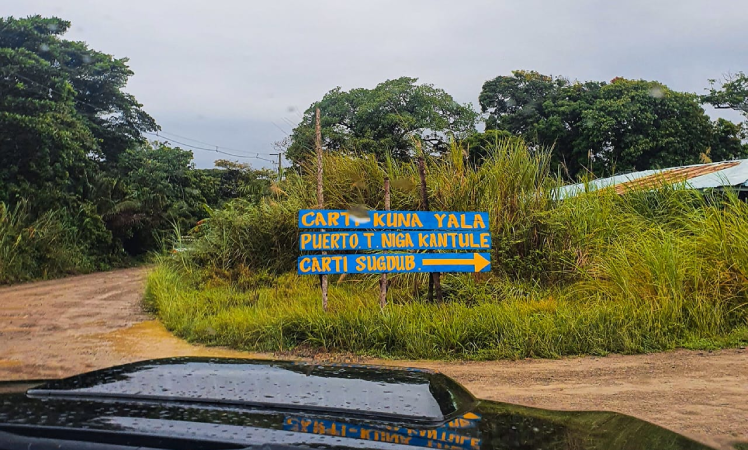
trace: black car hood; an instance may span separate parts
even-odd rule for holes
[[[204,358],[176,358],[148,361],[97,371],[32,387],[27,392],[1,393],[13,389],[0,389],[0,432],[27,436],[163,448],[242,448],[249,445],[266,444],[339,448],[442,448],[469,450],[501,448],[532,449],[702,449],[707,447],[660,427],[628,416],[601,412],[555,412],[479,400],[450,378],[432,371],[351,365],[319,365],[289,362]]]
[[[286,410],[336,412],[352,415],[437,424],[473,407],[475,398],[457,383],[442,374],[420,369],[397,369],[372,366],[342,365],[330,365],[326,366],[286,361],[273,361],[203,358],[180,358],[140,362],[102,370],[48,383],[28,391],[29,396],[61,398],[157,401],[164,401],[248,407],[262,407]]]

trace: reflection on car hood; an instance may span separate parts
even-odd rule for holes
[[[294,362],[204,358],[179,358],[143,362],[102,370],[48,383],[28,391],[29,396],[62,397],[191,402],[243,406],[260,406],[307,411],[325,411],[423,422],[440,423],[463,410],[468,410],[476,400],[470,393],[448,377],[428,370],[340,365],[325,366]]]
[[[71,439],[73,429],[75,438],[96,441],[104,438],[121,445],[145,445],[165,448],[194,447],[196,442],[226,444],[230,449],[260,443],[356,448],[440,448],[475,450],[486,448],[603,449],[663,448],[668,449],[702,449],[706,447],[665,429],[637,419],[613,413],[579,412],[555,412],[478,400],[458,384],[442,374],[430,371],[350,365],[315,365],[303,363],[229,359],[177,358],[149,361],[97,371],[32,387],[26,392],[0,394],[0,431],[47,436],[56,439]]]

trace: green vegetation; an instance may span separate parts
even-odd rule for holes
[[[148,281],[148,303],[171,330],[188,339],[249,349],[286,350],[308,347],[390,356],[490,358],[662,350],[680,346],[706,348],[734,345],[748,340],[748,205],[730,192],[694,192],[667,186],[652,192],[633,192],[620,196],[606,190],[559,202],[553,192],[562,182],[620,171],[747,157],[745,126],[720,119],[713,123],[701,105],[746,111],[748,81],[742,72],[710,87],[704,96],[674,91],[655,81],[615,79],[610,82],[575,82],[523,70],[485,82],[479,100],[487,131],[477,132],[479,114],[438,88],[407,77],[384,81],[372,89],[333,90],[309,107],[290,138],[280,145],[294,165],[285,177],[223,159],[210,169],[195,169],[190,152],[145,138],[160,128],[124,88],[132,74],[127,61],[62,38],[71,24],[61,19],[36,17],[0,19],[0,284],[106,269],[156,252],[162,254]],[[423,275],[392,275],[388,306],[382,310],[377,303],[377,276],[332,277],[329,313],[321,311],[315,278],[294,275],[298,247],[297,210],[314,206],[313,115],[318,106],[322,114],[326,205],[331,208],[383,208],[383,177],[393,180],[392,207],[403,210],[421,209],[414,145],[419,141],[427,157],[428,193],[432,209],[489,211],[493,245],[493,273],[444,276],[444,303],[426,302]]]
[[[99,270],[98,262],[89,256],[92,252],[89,247],[97,244],[95,236],[107,236],[103,223],[89,222],[84,224],[84,229],[79,228],[81,222],[79,217],[71,217],[63,211],[49,211],[34,218],[30,216],[28,203],[20,202],[10,209],[6,204],[0,203],[0,268],[1,280],[7,282],[16,282],[25,281],[38,277],[45,277],[49,274],[63,274],[87,271]],[[81,241],[83,235],[87,235],[87,241]]]
[[[329,153],[362,156],[365,163],[340,160],[339,190],[352,180],[353,188],[334,201],[343,206],[353,203],[382,206],[375,187],[382,183],[378,164],[390,158],[407,164],[398,170],[411,171],[414,139],[419,139],[427,153],[445,158],[455,140],[466,150],[468,163],[481,166],[499,141],[509,139],[552,148],[552,169],[570,179],[596,173],[746,157],[745,126],[721,119],[711,123],[699,102],[746,112],[746,77],[742,72],[719,83],[713,80],[706,96],[675,92],[656,82],[616,79],[611,82],[575,82],[521,70],[486,82],[478,100],[487,117],[485,133],[476,130],[480,117],[470,104],[459,104],[446,91],[407,77],[384,81],[372,89],[334,89],[309,107],[290,137],[279,144],[296,171],[280,187],[272,173],[222,159],[211,169],[195,169],[190,152],[159,142],[148,142],[146,136],[160,130],[156,122],[124,88],[133,73],[126,58],[118,58],[63,37],[72,24],[56,17],[32,16],[24,19],[0,18],[0,196],[5,220],[0,237],[5,252],[0,267],[0,284],[102,269],[131,262],[173,246],[174,229],[185,234],[210,214],[213,226],[226,226],[227,236],[203,238],[218,247],[231,238],[240,243],[230,258],[221,252],[203,253],[205,266],[233,267],[235,257],[250,265],[273,254],[269,267],[288,270],[293,260],[288,241],[295,232],[281,228],[291,223],[289,214],[300,204],[312,204],[292,184],[302,185],[314,138],[313,115],[318,106],[322,112],[322,142]],[[553,268],[560,261],[537,242],[544,225],[532,218],[514,228],[500,228],[497,253],[508,261],[504,271],[519,273],[536,264]],[[453,173],[444,172],[434,183],[435,200],[444,210],[481,205],[465,191],[451,198]],[[416,194],[396,193],[405,207],[418,204]],[[235,217],[253,217],[256,230],[235,224]],[[281,220],[282,225],[267,226],[256,218]],[[497,227],[510,214],[497,208]],[[488,168],[474,177],[493,177]],[[356,172],[363,165],[371,179]],[[545,278],[558,276],[553,270],[543,272]]]
[[[634,353],[683,347],[708,348],[736,345],[748,340],[748,205],[729,192],[702,193],[665,186],[653,192],[634,192],[621,196],[606,190],[559,202],[552,200],[558,181],[550,174],[551,154],[528,149],[520,140],[502,140],[478,166],[466,162],[466,154],[455,145],[446,156],[429,160],[427,179],[433,209],[489,211],[493,245],[493,273],[444,276],[445,303],[430,303],[425,300],[425,277],[418,275],[392,275],[388,306],[383,310],[378,306],[378,276],[332,277],[329,313],[322,312],[317,278],[293,274],[297,248],[296,211],[314,204],[314,166],[298,175],[291,175],[269,196],[255,205],[239,200],[212,214],[197,231],[190,249],[163,259],[149,277],[147,301],[170,330],[190,340],[254,350],[282,351],[303,347],[407,358],[484,358],[553,357],[572,354]],[[325,157],[326,203],[331,208],[347,208],[357,203],[381,208],[384,173],[393,180],[392,209],[419,209],[416,164],[387,159],[381,165],[372,157],[350,157],[332,154]]]
[[[269,187],[269,173],[227,161],[217,169],[198,170],[193,167],[191,153],[159,143],[148,143],[143,134],[158,130],[158,126],[135,99],[123,90],[132,73],[123,59],[90,49],[87,44],[61,39],[71,24],[60,19],[35,16],[24,19],[0,19],[0,284],[106,269],[114,265],[127,264],[167,245],[175,229],[187,231],[208,214],[205,206],[220,207],[226,200],[256,192],[260,194]]]
[[[745,109],[748,96],[745,77],[737,77],[719,90],[712,87],[710,94],[702,97],[689,93],[675,92],[659,82],[616,78],[609,83],[597,81],[582,82],[544,75],[531,71],[514,71],[512,76],[500,76],[484,83],[479,99],[482,111],[487,114],[486,127],[490,130],[502,130],[524,137],[529,143],[553,147],[554,167],[559,166],[572,178],[588,171],[599,176],[622,172],[700,163],[705,157],[715,160],[748,157],[748,146],[740,141],[746,137],[744,127],[725,121],[712,122],[701,106],[701,101],[722,108]]]
[[[313,104],[307,109],[301,122],[293,131],[292,142],[287,151],[287,158],[298,165],[314,153],[314,124],[316,107],[321,110],[321,130],[325,148],[333,151],[377,154],[381,159],[387,153],[399,159],[407,159],[413,146],[412,136],[417,135],[435,151],[446,151],[451,139],[461,139],[474,133],[478,116],[470,104],[460,105],[448,93],[429,84],[416,85],[416,78],[403,77],[381,83],[373,89],[353,89],[347,92],[338,87],[327,93],[320,102]]]
[[[738,111],[748,118],[748,77],[743,71],[736,74],[727,76],[724,80],[719,88],[715,87],[717,84],[717,80],[709,80],[711,86],[708,93],[702,97],[702,101],[709,104],[718,109],[732,109]]]

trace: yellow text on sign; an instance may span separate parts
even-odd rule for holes
[[[386,228],[395,229],[399,228],[418,229],[487,230],[486,213],[462,212],[410,212],[406,211],[384,212],[371,211],[366,219],[357,218],[344,211],[320,210],[304,210],[299,213],[299,227],[304,228]]]
[[[348,273],[348,262],[345,256],[337,255],[339,256],[325,256],[316,258],[310,257],[302,257],[299,261],[299,269],[300,273],[321,273],[325,272],[344,273]]]
[[[462,250],[489,249],[491,245],[490,232],[478,232],[418,231],[350,232],[333,231],[320,233],[302,233],[300,237],[300,249],[305,251],[316,250],[360,250],[373,249],[396,250],[431,249],[455,249]]]

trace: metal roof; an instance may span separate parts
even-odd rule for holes
[[[654,170],[647,170],[598,179],[583,183],[561,187],[556,192],[559,199],[570,198],[585,192],[594,191],[605,188],[613,188],[617,193],[621,194],[633,189],[651,189],[666,184],[676,184],[683,183],[686,188],[697,189],[719,188],[728,186],[743,190],[748,190],[748,159],[701,164]]]

